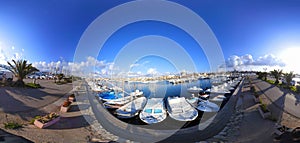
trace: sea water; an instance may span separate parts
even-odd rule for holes
[[[114,85],[120,87],[124,87],[126,93],[129,93],[134,91],[137,89],[143,91],[145,97],[150,98],[165,98],[171,96],[191,97],[193,93],[189,93],[187,90],[192,87],[195,86],[203,88],[201,89],[206,89],[211,87],[211,83],[209,79],[203,79],[201,80],[196,80],[188,82],[177,84],[172,84],[167,81],[160,81],[153,83],[132,82],[128,82],[122,83],[118,82],[112,83]]]

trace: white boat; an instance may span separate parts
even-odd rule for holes
[[[149,99],[148,99],[147,103],[143,110],[140,112],[139,116],[142,121],[148,124],[152,124],[161,122],[166,119],[167,115],[167,114],[164,103],[163,98],[151,98]]]
[[[139,97],[135,99],[119,108],[119,109],[116,110],[116,113],[119,118],[131,118],[135,116],[143,109],[146,104],[147,100],[146,97]]]
[[[220,94],[224,94],[229,93],[231,92],[223,86],[222,85],[220,86],[212,86],[211,90],[210,88],[210,93]]]
[[[143,95],[143,91],[141,91],[137,89],[135,91],[130,93],[130,96],[136,97],[141,96]]]
[[[126,96],[124,96],[124,93],[119,93],[121,94],[117,94],[117,96],[113,98],[102,98],[100,97],[98,98],[104,101],[103,106],[106,108],[110,108],[114,109],[119,108],[124,105],[131,101],[133,99],[137,97],[132,97],[128,95]]]
[[[196,93],[200,93],[198,92],[203,91],[203,89],[199,87],[195,86],[191,87],[186,90],[189,92]]]
[[[179,121],[191,121],[196,119],[198,115],[198,111],[189,104],[184,97],[168,97],[167,101],[168,105],[167,106],[167,110],[171,118],[172,118]]]
[[[207,100],[203,100],[200,98],[199,97],[199,101],[197,109],[204,112],[217,112],[221,109],[220,108],[218,105]]]
[[[221,102],[225,99],[227,98],[223,95],[218,95],[209,100],[212,101]]]
[[[236,89],[232,87],[231,84],[227,83],[225,83],[223,84],[224,88],[225,88],[231,91]]]
[[[191,104],[195,109],[198,105],[199,98],[197,97],[192,97],[187,99],[186,99],[189,104]]]

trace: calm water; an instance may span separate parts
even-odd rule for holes
[[[123,84],[124,83],[113,82],[111,83],[119,87],[123,87],[124,84],[125,91],[129,93],[130,92],[134,91],[136,89],[142,90],[143,91],[145,96],[147,97],[156,98],[154,97],[159,98],[159,97],[164,98],[170,96],[174,96],[191,97],[191,93],[188,92],[187,89],[194,86],[201,87],[202,89],[209,88],[212,86],[211,81],[209,79],[205,79],[201,80],[197,80],[190,82],[183,83],[174,85],[166,81],[157,82],[155,83],[127,82]],[[144,125],[140,127],[142,127],[156,129],[171,129],[186,128],[197,125],[200,123],[204,122],[208,119],[212,117],[214,115],[218,113],[216,112],[211,112],[213,113],[198,111],[198,117],[193,121],[183,122],[177,121],[173,119],[168,116],[165,120],[161,122],[156,124],[148,125],[141,121],[138,116],[128,119],[118,119],[127,123],[128,123],[136,125]],[[221,107],[225,105],[228,100],[228,99],[221,102],[214,102],[218,105],[221,106]],[[114,115],[117,119],[117,115],[114,112],[114,110],[108,110]]]
[[[125,91],[128,93],[133,91],[136,89],[142,90],[143,91],[145,96],[148,97],[155,98],[162,98],[170,96],[175,96],[190,97],[191,95],[191,93],[187,92],[187,89],[194,86],[200,87],[203,89],[212,87],[209,79],[205,79],[203,80],[197,80],[190,82],[183,83],[174,85],[166,81],[162,81],[154,83],[150,83],[132,82],[125,82],[124,85]],[[123,87],[123,83],[114,82],[111,84],[117,85],[117,86],[122,88]]]

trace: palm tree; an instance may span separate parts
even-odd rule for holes
[[[40,71],[38,69],[32,66],[32,64],[27,64],[27,61],[25,60],[17,60],[19,61],[12,60],[12,61],[14,65],[13,65],[9,62],[7,62],[10,67],[10,69],[9,69],[17,78],[17,80],[15,84],[17,86],[21,86],[23,87],[25,85],[23,79],[24,79],[26,75],[30,74],[36,71]]]
[[[276,79],[275,84],[276,86],[279,82],[279,78],[280,78],[282,74],[282,70],[277,69],[279,70],[277,70],[273,69],[275,70],[271,71],[271,73],[274,77]]]
[[[60,73],[62,74],[58,74],[57,77],[59,81],[57,82],[61,83],[59,82],[64,78],[64,74]]]
[[[291,84],[291,82],[293,78],[294,77],[296,76],[292,73],[294,72],[289,72],[291,73],[284,73],[284,76],[287,86],[290,86]]]

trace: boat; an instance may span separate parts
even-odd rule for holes
[[[161,122],[166,119],[167,115],[167,114],[164,103],[163,98],[151,98],[149,99],[148,99],[147,103],[143,110],[140,112],[139,117],[142,121],[148,124],[152,124]]]
[[[222,85],[220,86],[211,86],[213,87],[209,90],[211,91],[206,91],[208,92],[216,94],[226,94],[231,92],[223,86]]]
[[[104,102],[103,105],[106,109],[107,108],[114,109],[119,108],[129,102],[132,98],[136,98],[134,97],[132,97],[124,93],[116,93],[113,91],[110,92],[106,92],[98,94],[99,95],[99,99],[103,101]]]
[[[196,119],[198,115],[198,111],[190,105],[184,97],[168,97],[167,100],[167,112],[169,113],[170,117],[176,120],[181,121],[192,121]]]
[[[198,106],[198,102],[199,98],[198,97],[194,97],[194,96],[190,98],[188,98],[186,99],[188,103],[192,105],[192,106],[196,108]]]
[[[222,101],[227,98],[223,95],[221,94],[219,95],[218,95],[214,97],[211,99],[209,100],[212,101],[221,102]]]
[[[198,92],[203,91],[203,89],[199,87],[195,86],[191,87],[186,90],[189,92],[196,93],[200,93]]]
[[[206,99],[200,98],[199,97],[199,101],[197,109],[204,112],[217,112],[221,109],[220,108],[217,104],[213,103]]]
[[[108,91],[110,92],[103,92],[98,94],[100,100],[107,101],[109,101],[119,99],[126,97],[125,95],[124,97],[124,93],[117,93],[113,91]]]
[[[141,111],[144,107],[145,106],[147,101],[146,97],[139,97],[135,99],[119,108],[119,109],[116,110],[116,115],[117,113],[118,118],[131,118],[137,115],[138,115],[139,111]]]
[[[141,91],[137,89],[135,91],[130,93],[130,96],[137,97],[142,96],[143,95],[143,91]]]

